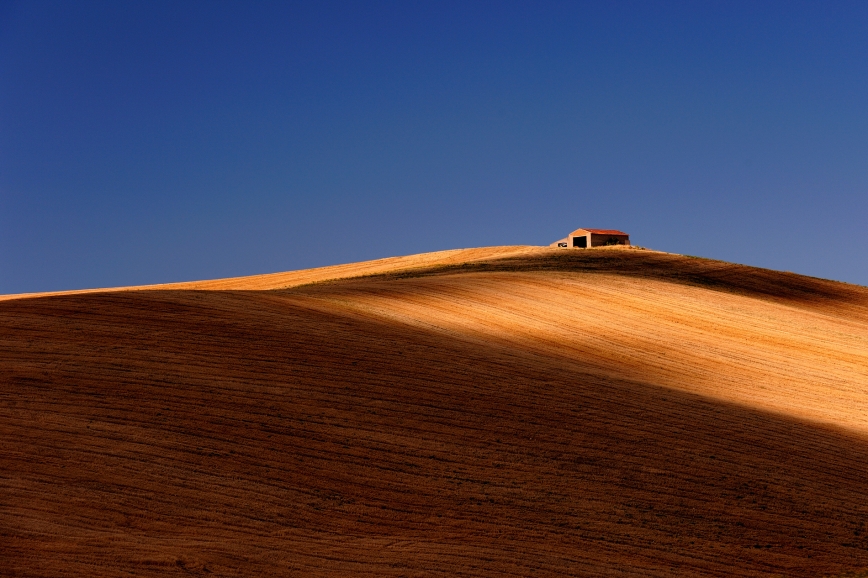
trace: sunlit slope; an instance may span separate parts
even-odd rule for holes
[[[563,251],[533,248],[494,248],[410,267],[364,269],[354,278],[317,274],[248,288],[295,286],[279,290],[160,290],[109,292],[9,300],[0,305],[0,556],[11,576],[112,575],[496,576],[826,576],[868,566],[868,289],[736,265],[639,250]]]
[[[816,421],[848,427],[868,433],[868,291],[857,287],[713,262],[699,263],[679,256],[653,255],[649,259],[670,271],[629,271],[630,261],[648,262],[648,256],[634,252],[609,254],[596,259],[570,259],[575,253],[549,264],[538,258],[469,265],[461,275],[449,269],[403,278],[360,280],[298,290],[295,295],[310,297],[329,310],[351,311],[464,338],[559,358],[580,368],[620,379],[634,379]],[[772,277],[764,288],[732,283],[739,270],[746,274],[765,273]],[[816,284],[814,296],[807,286],[796,292],[785,278]],[[602,259],[601,270],[590,269]],[[594,271],[570,271],[571,266]]]
[[[12,299],[64,295],[76,295],[109,291],[154,290],[267,290],[287,288],[305,284],[408,270],[413,270],[464,263],[471,263],[514,256],[539,253],[541,247],[527,246],[498,246],[477,248],[448,250],[414,255],[395,257],[295,271],[284,272],[220,279],[100,289],[91,289],[25,294],[0,295],[0,301]]]

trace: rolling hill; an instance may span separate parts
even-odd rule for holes
[[[612,248],[577,251],[532,247],[497,247],[442,252],[303,271],[211,281],[0,298],[0,575],[11,576],[838,576],[868,568],[868,288],[798,275],[651,251]]]

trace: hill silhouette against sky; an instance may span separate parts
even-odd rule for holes
[[[504,0],[417,2],[283,1],[279,2],[0,0],[0,294],[221,278],[369,260],[382,256],[497,244],[547,244],[580,226],[622,229],[641,245],[868,285],[868,245],[861,240],[868,208],[868,3],[858,0],[790,2],[583,2]]]
[[[710,260],[636,249],[562,250],[521,246],[459,250],[289,273],[133,289],[6,297],[0,304],[0,560],[6,576],[158,576],[834,576],[868,567],[868,288]]]

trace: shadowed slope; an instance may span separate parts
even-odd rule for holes
[[[830,310],[840,313],[842,308],[863,316],[868,308],[868,291],[863,287],[840,282],[714,260],[618,246],[581,251],[543,248],[516,250],[515,254],[505,254],[453,263],[447,263],[369,274],[385,278],[403,278],[475,271],[504,272],[553,271],[592,274],[605,274],[640,279],[665,281],[792,304],[797,304],[820,308],[827,304]],[[340,278],[325,279],[316,282],[344,280]]]
[[[684,268],[715,265],[678,257],[635,272],[651,252],[589,252],[580,261],[572,251],[524,262],[440,270],[312,285],[279,292],[143,291],[16,300],[0,304],[0,496],[0,555],[9,575],[337,575],[817,576],[868,566],[866,400],[868,389],[863,289],[842,284],[847,317],[836,314],[833,294],[807,299],[791,288],[767,295],[774,273],[747,271],[761,281],[729,276],[731,286],[720,292],[683,275]],[[797,283],[837,284],[800,278]]]

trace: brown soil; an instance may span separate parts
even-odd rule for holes
[[[836,576],[868,567],[868,289],[785,273],[641,250],[565,250],[511,247],[447,252],[317,270],[183,285],[6,299],[0,311],[0,576],[266,576]]]

